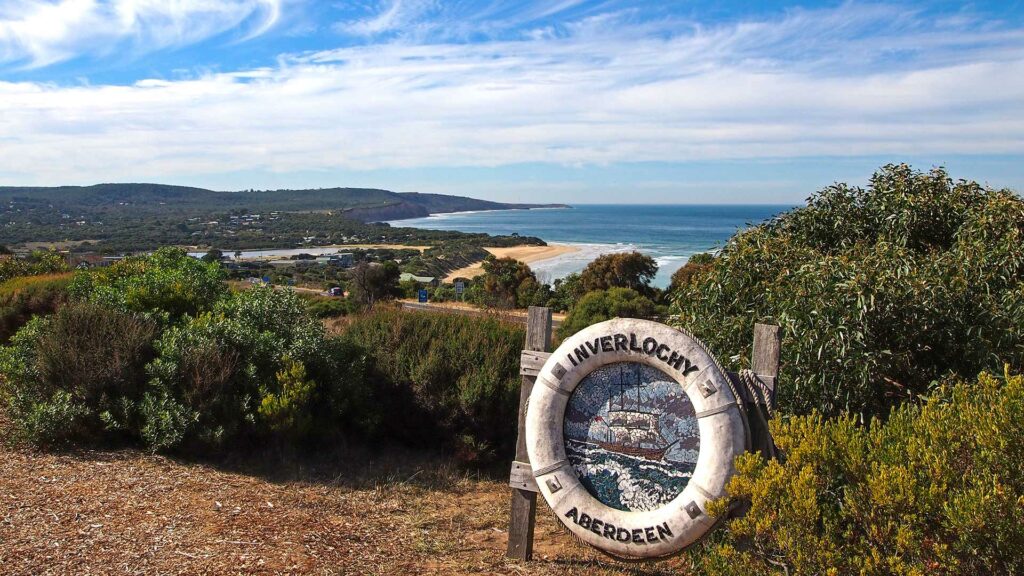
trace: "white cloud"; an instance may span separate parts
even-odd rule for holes
[[[667,31],[654,25],[591,19],[579,23],[570,34],[481,43],[412,44],[401,42],[354,47],[283,58],[278,66],[179,80],[142,81],[130,86],[55,86],[30,82],[0,83],[0,178],[10,183],[58,183],[160,178],[263,170],[281,173],[437,166],[497,166],[531,161],[578,165],[644,161],[682,162],[704,159],[876,155],[1024,154],[1024,34],[1012,28],[983,32],[969,27],[946,35],[880,8],[858,13],[846,5],[835,11],[791,13],[784,19]]]
[[[19,64],[28,67],[39,67],[89,54],[109,54],[126,46],[137,52],[148,52],[168,47],[186,45],[230,31],[237,31],[244,37],[252,37],[265,31],[278,19],[280,0],[12,0],[0,4],[0,64]]]

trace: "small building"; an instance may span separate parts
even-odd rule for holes
[[[400,274],[399,279],[402,282],[412,281],[422,285],[437,286],[438,283],[436,277],[419,276],[406,272]]]
[[[352,267],[354,260],[352,253],[340,253],[338,254],[332,254],[319,256],[315,259],[317,264],[321,264],[341,267],[344,268]]]

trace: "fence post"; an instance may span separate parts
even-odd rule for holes
[[[751,362],[753,371],[759,375],[777,378],[780,364],[781,342],[781,327],[757,323],[754,328],[753,354]]]
[[[530,560],[532,556],[537,500],[537,493],[529,490],[513,488],[511,492],[511,504],[506,557],[522,560]],[[550,308],[540,307],[530,307],[528,311],[525,350],[541,352],[548,352],[551,346],[552,316]],[[536,380],[536,375],[523,375],[521,382],[517,439],[515,461],[523,463],[529,462],[525,434],[525,422],[527,402]]]
[[[775,458],[776,450],[767,425],[770,416],[768,407],[775,405],[776,390],[780,365],[781,341],[781,328],[777,326],[757,323],[754,327],[753,347],[751,361],[751,368],[761,382],[769,388],[760,403],[756,401],[747,409],[758,413],[748,415],[757,417],[748,418],[751,427],[752,449],[759,452],[766,458]]]

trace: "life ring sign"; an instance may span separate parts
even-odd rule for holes
[[[587,328],[564,341],[543,365],[529,399],[526,418],[526,439],[530,461],[540,492],[563,524],[584,542],[616,557],[635,559],[672,555],[698,540],[713,528],[717,520],[706,513],[708,502],[725,495],[725,486],[734,471],[733,458],[746,449],[747,431],[728,377],[700,341],[690,335],[660,323],[634,319],[614,319]]]

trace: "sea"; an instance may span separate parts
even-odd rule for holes
[[[714,251],[721,248],[732,235],[743,228],[763,222],[794,207],[790,205],[607,205],[586,204],[565,208],[464,212],[433,215],[429,217],[391,221],[390,225],[420,228],[506,235],[536,236],[550,243],[574,245],[579,251],[529,264],[541,281],[549,282],[581,270],[600,254],[637,250],[650,256],[660,265],[653,284],[662,288],[668,286],[672,274],[695,253]]]

